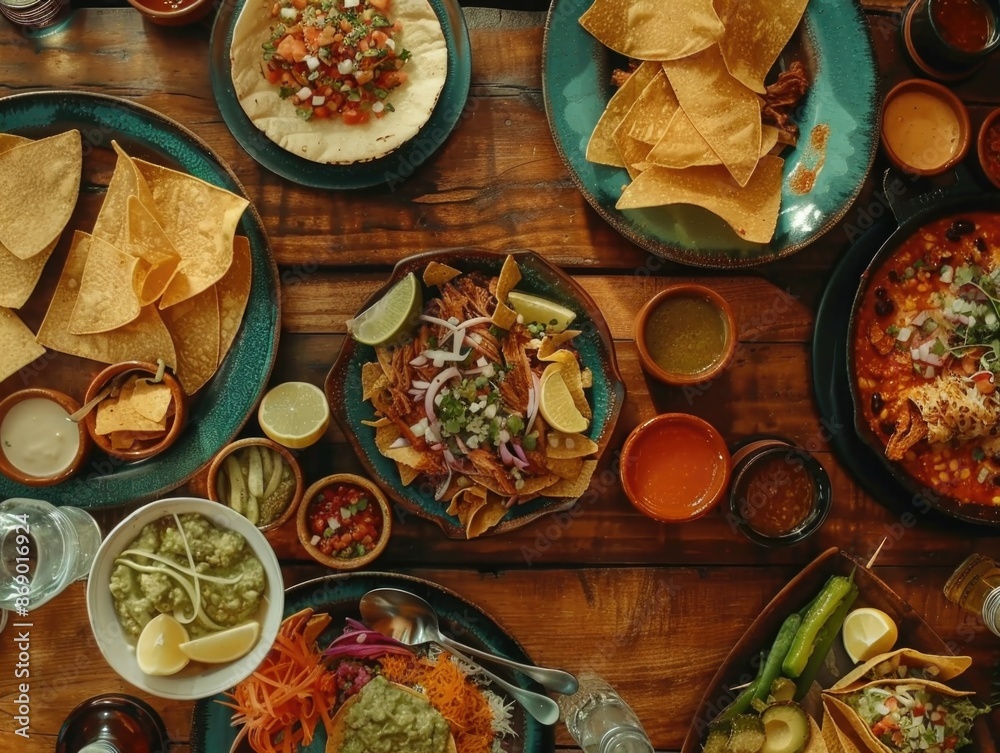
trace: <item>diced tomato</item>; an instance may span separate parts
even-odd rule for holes
[[[328,119],[332,114],[329,108],[324,105],[313,108],[313,117],[321,119]]]
[[[889,711],[893,711],[899,709],[899,702],[895,697],[891,696],[884,701],[884,704]]]
[[[370,71],[360,70],[362,71],[358,71],[354,74],[358,85],[362,86],[369,82],[373,80],[374,74]]]
[[[299,10],[304,10],[307,6],[307,0],[292,0],[292,6]]]
[[[277,54],[288,61],[295,62],[301,62],[307,54],[306,46],[302,40],[288,33],[279,43],[276,49]]]
[[[265,77],[269,84],[276,85],[283,79],[283,72],[279,69],[274,69],[268,66],[265,70]]]
[[[958,740],[957,736],[949,736],[944,739],[942,745],[945,750],[954,750],[958,744]]]
[[[388,10],[390,4],[390,0],[368,0],[371,6],[376,9],[384,12]]]
[[[357,109],[346,109],[340,114],[346,125],[357,125],[367,122],[368,118],[368,113]]]
[[[303,27],[303,36],[306,44],[309,49],[314,50],[318,49],[318,41],[322,32],[317,26],[308,25]]]
[[[922,704],[918,704],[913,707],[912,712],[913,717],[923,717],[925,714],[925,708]]]

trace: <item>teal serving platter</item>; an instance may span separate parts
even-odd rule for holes
[[[377,572],[332,575],[300,583],[286,590],[284,616],[288,617],[306,608],[331,615],[333,619],[328,630],[318,639],[321,647],[342,632],[346,618],[360,619],[358,604],[364,594],[375,588],[395,588],[409,591],[427,600],[440,617],[442,631],[464,643],[524,663],[532,662],[517,641],[484,611],[455,593],[437,584],[407,575]],[[228,699],[221,694],[198,702],[193,712],[190,743],[192,753],[220,753],[230,750],[238,731],[231,723],[232,710],[220,704]],[[516,734],[500,741],[503,753],[550,753],[555,750],[552,728],[542,725],[524,713],[523,708],[511,701],[511,725]],[[326,743],[326,730],[319,724],[312,744],[298,748],[301,753],[323,753]],[[496,671],[518,687],[544,693],[540,686],[519,674]],[[250,753],[250,746],[245,741],[235,750],[241,753]],[[503,697],[502,690],[493,688]]]
[[[281,148],[254,125],[241,106],[232,79],[230,54],[236,21],[247,0],[222,0],[212,29],[210,45],[210,75],[213,92],[222,117],[233,136],[250,156],[269,171],[298,184],[319,189],[361,189],[387,184],[392,187],[409,178],[447,139],[464,115],[471,81],[472,62],[470,41],[463,11],[456,0],[428,0],[440,21],[447,47],[447,75],[444,87],[429,119],[415,136],[397,150],[378,159],[350,164],[325,164],[304,159]]]
[[[236,232],[249,238],[252,260],[252,285],[242,325],[225,360],[211,381],[190,400],[186,425],[178,439],[165,451],[142,462],[123,462],[95,451],[79,474],[54,486],[27,487],[0,476],[0,498],[23,497],[44,499],[55,504],[94,509],[152,500],[181,485],[210,462],[215,454],[236,437],[258,402],[268,382],[276,354],[280,329],[280,292],[277,268],[259,215],[251,204],[243,214]],[[203,141],[181,125],[149,108],[116,97],[75,91],[39,91],[0,97],[0,131],[37,139],[75,128],[81,132],[84,160],[80,195],[75,211],[37,289],[19,313],[34,331],[43,317],[73,230],[90,231],[115,163],[111,142],[116,141],[131,155],[181,171],[238,194],[247,196],[235,174]],[[69,393],[81,402],[87,381],[105,365],[52,351],[2,384],[2,394],[25,387],[47,387]]]
[[[528,250],[513,254],[523,276],[516,289],[554,300],[578,314],[571,327],[583,332],[572,341],[579,352],[582,364],[593,372],[593,387],[587,391],[594,417],[586,434],[598,445],[597,460],[607,448],[625,398],[625,386],[618,369],[610,330],[597,305],[585,290],[568,275],[539,255]],[[326,380],[325,390],[334,415],[368,473],[391,498],[408,512],[435,522],[448,537],[465,539],[466,533],[457,517],[446,513],[447,501],[434,500],[434,486],[418,479],[408,486],[402,484],[396,464],[377,450],[374,428],[362,424],[363,420],[374,421],[378,418],[371,403],[359,399],[362,367],[365,363],[377,361],[374,348],[359,344],[348,336]],[[482,250],[461,250],[419,254],[402,260],[395,266],[389,281],[358,310],[363,311],[382,296],[400,279],[412,271],[420,278],[428,262],[434,261],[451,266],[464,272],[479,271],[490,277],[498,276],[506,255]],[[499,523],[483,535],[494,535],[517,529],[544,515],[572,507],[576,499],[540,497],[526,503],[513,506]],[[606,474],[611,474],[610,484],[617,484],[617,475],[599,465],[592,483],[596,483]]]
[[[810,82],[808,94],[793,116],[800,130],[799,145],[782,153],[785,160],[780,212],[774,237],[768,244],[751,244],[740,238],[724,221],[701,207],[681,205],[622,211],[614,207],[629,179],[626,170],[588,162],[585,157],[588,140],[614,91],[610,82],[612,69],[626,66],[626,59],[604,47],[579,24],[578,20],[591,3],[587,0],[553,0],[547,19],[543,50],[543,95],[551,133],[571,176],[594,210],[628,240],[663,258],[694,266],[717,268],[743,267],[769,262],[800,250],[828,231],[850,208],[868,175],[877,150],[881,105],[875,56],[864,13],[854,0],[810,0],[800,25],[779,60],[779,65],[801,60]],[[819,152],[810,146],[810,138],[819,126],[829,126],[824,163],[810,191],[803,193],[793,188],[790,177],[797,168],[813,169]]]

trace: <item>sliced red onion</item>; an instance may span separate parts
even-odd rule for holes
[[[445,447],[445,445],[441,443],[437,443],[433,445],[429,448],[433,451],[437,452],[443,450]]]
[[[987,380],[991,383],[995,382],[994,375],[991,371],[987,370],[981,370],[971,375],[971,379],[976,382],[980,381]]]
[[[509,449],[506,441],[502,441],[499,446],[500,457],[504,465],[509,466],[513,465],[514,458]]]
[[[514,454],[522,461],[527,464],[529,462],[524,451],[523,447],[518,443],[512,443],[511,444],[513,448]]]
[[[448,321],[443,319],[427,315],[421,315],[419,318],[420,320],[438,325],[453,332],[457,329],[455,325]]]
[[[431,386],[429,382],[421,380],[414,380],[410,383],[412,387],[420,390],[425,390]]]
[[[503,503],[503,506],[508,509],[512,507],[517,501],[519,496],[518,494],[513,494],[507,501]]]
[[[440,500],[444,497],[445,493],[450,485],[452,477],[452,469],[450,465],[446,465],[447,474],[445,478],[437,487],[435,491],[435,500]]]
[[[450,379],[454,377],[459,377],[460,373],[457,367],[452,366],[438,373],[432,380],[428,386],[424,401],[424,407],[426,415],[429,419],[435,418],[434,403],[434,399],[437,395],[441,387]]]
[[[468,448],[459,435],[455,435],[454,438],[458,449],[463,455],[467,455],[469,451]]]
[[[456,362],[464,360],[468,353],[464,354],[459,353],[457,354],[450,351],[434,350],[425,350],[422,354],[436,363],[439,362]]]
[[[537,374],[532,371],[533,389],[529,387],[529,402],[527,422],[525,433],[529,433],[537,416],[539,406],[540,394],[540,380]]]
[[[488,317],[475,317],[459,324],[458,329],[464,329],[487,323],[492,324],[492,319]]]
[[[485,373],[487,369],[489,369],[491,365],[485,365],[487,366],[463,370],[463,374],[467,376],[476,376]]]
[[[421,367],[426,365],[430,361],[427,357],[421,354],[415,357],[409,361],[409,365],[416,367]]]
[[[410,442],[404,437],[399,437],[390,445],[390,449],[396,449],[410,446]]]

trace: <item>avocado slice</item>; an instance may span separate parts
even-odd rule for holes
[[[760,753],[802,753],[808,743],[811,733],[807,715],[800,705],[790,701],[771,704],[761,715],[765,737]]]

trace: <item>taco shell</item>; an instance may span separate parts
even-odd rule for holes
[[[236,21],[230,55],[233,84],[243,110],[257,128],[284,150],[309,161],[331,164],[348,164],[370,161],[389,154],[414,137],[431,116],[446,80],[448,51],[441,24],[428,0],[393,0],[391,16],[402,23],[403,29],[395,39],[413,55],[404,67],[408,80],[391,93],[387,100],[395,110],[380,118],[373,118],[364,124],[348,125],[339,117],[303,120],[290,100],[280,98],[278,86],[268,83],[262,72],[262,45],[270,40],[271,26],[278,23],[270,14],[272,2],[263,0],[248,0]],[[437,144],[427,144],[428,150]]]
[[[852,692],[874,681],[882,680],[925,679],[932,679],[942,683],[957,677],[971,666],[972,658],[965,656],[944,656],[925,654],[913,649],[903,648],[873,658],[848,673],[830,688],[829,692]],[[898,674],[901,667],[917,669],[917,673],[909,672],[903,675]]]

